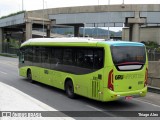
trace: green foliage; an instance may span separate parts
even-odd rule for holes
[[[11,47],[18,49],[20,45],[18,40],[13,39],[9,40],[12,41],[10,43]]]
[[[156,51],[159,52],[160,52],[160,48],[157,48]]]
[[[4,53],[0,53],[0,56],[10,57],[15,58],[17,58],[17,55],[10,54]]]
[[[73,34],[73,32],[65,32],[64,34],[66,35],[71,34]]]
[[[110,36],[113,37],[115,36],[113,32],[112,32]]]
[[[15,39],[10,39],[8,42],[5,38],[4,43],[7,44],[8,43],[11,49],[12,48],[19,49],[20,45],[19,41]]]
[[[158,43],[153,41],[149,41],[145,42],[141,42],[145,44],[148,49],[152,49],[156,48],[160,49],[157,47],[159,47]]]
[[[6,16],[2,16],[0,19],[6,18],[12,16],[20,14],[26,12],[24,11],[18,11],[20,12],[13,13]]]

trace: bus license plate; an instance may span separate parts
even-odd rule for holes
[[[131,100],[132,98],[132,96],[127,96],[126,95],[125,100]]]

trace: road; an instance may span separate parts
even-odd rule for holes
[[[116,118],[116,120],[117,120],[117,114],[116,112],[110,112],[113,111],[143,111],[141,112],[148,111],[160,111],[160,95],[158,94],[148,92],[147,96],[143,98],[134,98],[130,101],[120,100],[112,102],[100,102],[88,99],[80,96],[76,99],[71,99],[67,97],[66,96],[64,92],[64,91],[39,83],[37,83],[33,84],[29,82],[24,78],[19,76],[18,73],[18,60],[17,58],[13,58],[5,57],[0,56],[0,81],[13,87],[36,99],[60,111],[98,111],[113,117],[109,117],[111,120]],[[150,118],[130,117],[125,118],[123,117],[119,117],[118,119],[122,120],[129,119],[137,119],[135,120],[141,119],[145,119],[152,120],[150,119],[159,120],[160,118],[154,117]],[[107,119],[103,117],[98,118],[96,117],[90,117],[93,115],[88,115],[91,116],[86,118],[89,119]],[[86,119],[82,117],[76,117],[76,116],[73,118],[78,119],[82,119]]]

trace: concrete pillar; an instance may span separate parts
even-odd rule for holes
[[[46,33],[47,31],[46,35],[48,36],[45,37],[50,38],[51,36],[51,30],[50,25],[47,25],[47,30]]]
[[[133,27],[134,26],[130,25],[129,30],[129,41],[132,41],[132,31]]]
[[[74,37],[79,37],[79,26],[74,26]]]
[[[22,30],[22,40],[19,42],[22,43],[25,41],[26,38],[25,35],[25,30]]]
[[[136,10],[134,18],[128,18],[126,22],[126,25],[130,27],[130,32],[129,30],[130,34],[129,32],[129,37],[131,41],[135,41],[140,42],[141,41],[140,38],[140,25],[147,23],[146,22],[146,18],[140,18],[140,13],[141,12],[137,11]]]
[[[31,37],[32,39],[32,22],[30,21],[31,22],[27,21],[26,24],[26,40],[30,39]]]
[[[140,42],[140,25],[138,24],[133,24],[132,35],[132,41],[139,42]]]
[[[139,31],[140,27],[140,24],[139,23],[135,23],[133,24],[132,35],[132,41],[138,42],[139,40],[140,42],[140,29]],[[138,11],[135,12],[135,17],[133,18],[137,19],[140,19],[140,12]]]
[[[0,53],[2,53],[2,49],[3,41],[3,31],[1,27],[0,30]]]

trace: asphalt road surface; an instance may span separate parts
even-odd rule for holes
[[[160,115],[159,113],[158,115],[159,117],[152,117],[148,118],[144,117],[120,117],[121,115],[126,114],[134,114],[134,111],[140,111],[140,113],[145,114],[146,112],[149,113],[157,111],[160,111],[160,95],[155,93],[152,93],[148,92],[147,96],[142,98],[134,98],[130,101],[120,100],[112,102],[100,102],[86,98],[80,96],[76,99],[71,99],[66,96],[64,91],[55,88],[37,82],[33,84],[29,82],[24,78],[19,76],[18,73],[18,60],[17,58],[13,58],[5,57],[0,56],[0,81],[13,87],[36,99],[60,111],[73,111],[69,113],[77,114],[76,113],[75,111],[85,111],[85,115],[88,112],[89,117],[83,116],[73,116],[73,118],[78,119],[85,119],[83,120],[90,119],[88,120],[96,119],[94,120],[101,119],[105,119],[115,120],[119,119],[122,120],[129,119],[134,120],[132,119],[139,120],[147,120],[145,119],[152,120],[160,120]],[[102,114],[103,117],[99,117],[95,115],[95,111],[99,111],[96,113],[102,113],[106,115],[105,118]],[[92,111],[91,113],[89,112],[88,111]],[[112,117],[107,117],[107,116],[111,116]],[[132,111],[130,112],[127,111]]]

